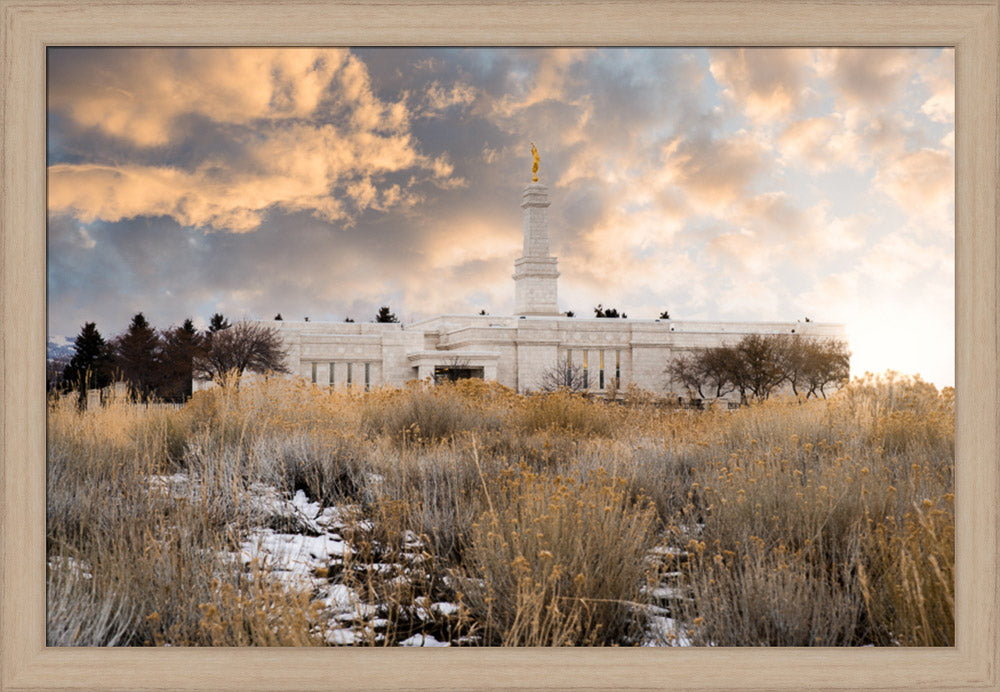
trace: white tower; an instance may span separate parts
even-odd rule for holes
[[[557,259],[549,255],[549,243],[547,225],[546,208],[550,205],[547,187],[534,181],[524,189],[522,201],[524,231],[523,256],[515,260],[513,277],[515,284],[515,315],[559,316],[557,300]]]

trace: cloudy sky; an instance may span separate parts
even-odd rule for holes
[[[647,319],[667,309],[675,320],[810,320],[847,323],[853,354],[852,370],[915,372],[943,387],[954,383],[954,53],[939,49],[745,50],[635,49],[419,49],[50,49],[48,56],[48,322],[50,335],[75,336],[85,321],[95,321],[105,337],[119,333],[138,310],[161,329],[191,318],[201,327],[216,310],[230,317],[371,321],[379,305],[388,305],[406,322],[444,312],[508,314],[513,310],[512,268],[522,244],[520,191],[530,179],[530,143],[541,152],[540,180],[550,187],[549,223],[552,252],[560,259],[560,308],[587,317],[598,302]]]

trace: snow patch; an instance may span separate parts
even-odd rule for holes
[[[647,633],[648,637],[641,646],[649,647],[670,646],[687,647],[692,646],[690,638],[677,621],[669,616],[651,615],[648,620]]]
[[[343,628],[329,631],[326,636],[327,643],[334,645],[351,645],[355,644],[357,637],[356,633],[351,629]]]
[[[399,646],[408,647],[447,647],[451,645],[446,642],[440,642],[430,635],[420,634],[416,634],[398,643]]]

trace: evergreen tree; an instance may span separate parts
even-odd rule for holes
[[[603,308],[600,303],[598,306],[594,308],[595,317],[600,318],[625,318],[628,316],[624,313],[619,314],[617,308]]]
[[[78,391],[81,405],[86,402],[86,389],[91,388],[102,388],[111,384],[112,357],[111,350],[98,330],[94,322],[87,322],[83,326],[74,343],[74,354],[63,373],[63,381],[65,389]]]
[[[381,306],[376,316],[375,322],[380,323],[398,323],[397,317],[391,312],[389,306]]]
[[[203,338],[196,330],[191,319],[186,319],[182,325],[166,331],[162,336],[162,376],[157,391],[158,396],[166,401],[182,402],[190,398],[192,391],[193,369],[194,360],[202,354]]]
[[[216,313],[211,317],[208,329],[208,333],[214,333],[228,328],[231,326],[228,320],[220,313]]]
[[[135,315],[125,333],[119,336],[114,343],[115,362],[118,373],[128,386],[132,397],[145,402],[153,393],[162,377],[161,367],[161,345],[159,337],[141,312]]]

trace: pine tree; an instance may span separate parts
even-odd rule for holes
[[[63,373],[63,383],[67,391],[78,390],[81,406],[86,402],[86,392],[88,388],[102,388],[111,384],[112,357],[110,348],[98,330],[94,322],[87,322],[83,326],[74,343],[74,354]]]
[[[375,322],[380,323],[398,323],[398,318],[389,310],[391,309],[387,306],[380,307],[375,319]]]
[[[208,333],[214,333],[228,328],[231,326],[228,320],[220,313],[216,313],[211,317],[208,329]]]
[[[162,377],[161,367],[161,345],[159,337],[141,312],[135,315],[125,333],[119,336],[114,343],[117,370],[128,386],[132,397],[144,401],[148,400]]]
[[[164,401],[182,402],[190,398],[192,391],[193,369],[194,360],[202,354],[204,339],[196,330],[191,319],[186,319],[182,325],[166,331],[162,336],[162,377],[156,392]]]

